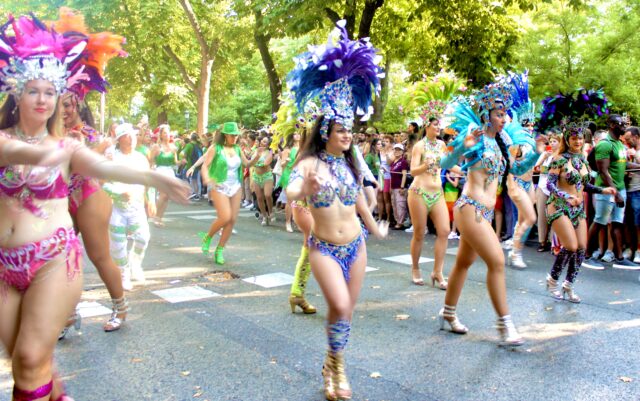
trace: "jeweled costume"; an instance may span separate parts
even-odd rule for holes
[[[331,122],[338,123],[351,131],[356,113],[364,116],[363,121],[372,113],[371,100],[373,89],[378,90],[380,73],[377,65],[381,58],[368,40],[353,41],[348,39],[348,34],[344,28],[346,21],[340,21],[334,33],[341,34],[341,39],[334,44],[331,35],[326,45],[314,47],[296,59],[296,67],[288,76],[290,89],[295,95],[296,104],[300,112],[305,111],[305,105],[310,99],[319,98],[323,117],[319,130],[322,141],[327,142],[329,138],[329,127]],[[316,155],[319,163],[324,163],[329,171],[329,177],[324,177],[320,191],[308,198],[307,202],[311,208],[329,207],[335,202],[340,202],[347,207],[354,205],[360,191],[360,177],[356,177],[344,157],[330,155],[323,151]],[[351,391],[344,370],[343,352],[347,344],[351,328],[351,321],[339,318],[336,322],[327,322],[328,348],[323,373],[325,383],[325,395],[327,399],[334,400]],[[335,260],[341,268],[346,281],[350,280],[350,269],[366,236],[366,231],[362,230],[351,242],[345,245],[334,244],[321,240],[312,234],[309,240],[309,247],[314,247]],[[366,166],[362,157],[354,154],[356,172],[361,176],[361,169]],[[295,168],[289,182],[303,178]]]
[[[49,27],[33,16],[16,19],[10,15],[9,21],[0,27],[0,91],[13,95],[18,103],[28,81],[43,79],[52,83],[58,96],[69,90],[82,94],[91,89],[104,89],[106,83],[101,73],[102,65],[95,65],[92,61],[103,60],[106,54],[95,54],[101,52],[95,47],[96,42],[82,32],[68,31],[60,26]],[[51,227],[47,236],[42,240],[10,249],[0,249],[0,279],[3,286],[11,286],[22,292],[27,290],[38,270],[48,262],[61,255],[65,255],[68,276],[72,279],[80,269],[81,246],[72,227]],[[69,194],[69,183],[65,181],[59,168],[46,168],[19,166],[5,166],[0,171],[0,196],[15,199],[17,207],[46,221],[48,215],[39,205],[39,201],[68,198]],[[49,397],[54,386],[52,381],[34,390],[24,390],[14,386],[13,399],[17,401],[27,401]],[[56,401],[69,399],[63,393]],[[16,135],[20,138],[19,130],[16,126]],[[61,14],[67,13],[67,9],[61,9]]]
[[[565,215],[575,229],[586,217],[583,202],[575,207],[568,202],[573,196],[560,188],[561,181],[574,187],[576,192],[602,193],[602,188],[591,184],[592,175],[587,161],[582,153],[572,153],[567,151],[555,157],[549,167],[547,187],[550,193],[547,203],[547,212],[549,225]],[[607,112],[608,103],[602,91],[588,91],[580,90],[575,97],[571,94],[560,94],[544,99],[541,118],[536,127],[539,132],[543,132],[552,127],[560,127],[564,133],[563,138],[566,146],[572,136],[584,137],[590,123],[587,118],[600,116]],[[547,277],[547,289],[553,298],[562,299],[567,295],[569,301],[576,303],[581,301],[579,296],[574,292],[573,287],[585,257],[585,248],[579,248],[575,251],[570,251],[562,246]],[[567,270],[564,282],[559,285],[560,275],[566,266]]]
[[[507,112],[511,105],[511,95],[507,82],[499,82],[487,86],[470,97],[458,97],[453,104],[453,121],[451,127],[460,133],[449,147],[449,153],[441,160],[441,168],[448,169],[461,163],[461,169],[470,171],[481,170],[485,172],[484,190],[487,191],[492,184],[497,181],[495,188],[503,181],[507,172],[518,175],[530,169],[529,159],[511,162],[508,158],[508,146],[527,145],[535,149],[535,142],[515,120],[509,123],[494,137],[483,134],[475,138],[472,133],[478,129],[484,129],[483,118],[490,126],[490,111],[498,109]],[[467,181],[460,197],[454,206],[459,209],[470,207],[474,209],[476,222],[480,224],[485,220],[490,225],[493,219],[493,207],[488,207],[470,196],[467,191],[470,180]],[[517,332],[510,315],[498,316],[497,328],[501,337],[501,344],[517,346],[524,342]],[[445,305],[439,314],[442,329],[446,321],[450,323],[452,333],[466,334],[468,329],[460,323],[456,315],[456,305]],[[476,143],[467,149],[465,142],[474,139]],[[531,158],[535,160],[539,156],[533,152]]]

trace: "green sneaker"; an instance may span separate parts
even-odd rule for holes
[[[214,254],[215,263],[221,265],[223,265],[225,262],[224,255],[223,257],[223,252],[224,248],[222,247],[217,247]]]
[[[201,245],[201,250],[204,255],[208,255],[210,252],[210,246],[212,238],[208,234],[208,233],[203,232],[199,232],[198,235],[201,239],[202,240]]]

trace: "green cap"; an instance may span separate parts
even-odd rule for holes
[[[240,135],[240,130],[239,132],[238,126],[236,122],[225,122],[222,127],[221,133],[223,134],[230,135]]]
[[[209,131],[214,131],[219,129],[221,125],[213,123],[211,124],[207,127]]]

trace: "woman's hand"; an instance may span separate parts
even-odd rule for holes
[[[194,168],[193,166],[189,168],[186,172],[186,177],[188,178],[192,176],[194,172]]]
[[[373,233],[375,237],[379,239],[383,239],[387,237],[389,229],[389,222],[385,220],[381,221],[377,223],[377,228],[376,232]]]
[[[159,191],[167,194],[171,200],[178,203],[185,204],[189,204],[188,200],[188,196],[191,190],[189,186],[183,181],[176,178],[165,176],[155,172],[151,172],[151,179],[149,185],[158,189]]]
[[[302,188],[302,192],[304,197],[310,196],[319,192],[321,187],[316,171],[310,171],[305,178]]]
[[[602,193],[608,195],[616,195],[617,193],[617,192],[616,188],[610,187],[605,187],[607,188],[603,188]]]
[[[568,200],[567,202],[572,206],[575,207],[582,205],[580,204],[582,203],[580,199],[579,199],[575,196],[571,196]]]
[[[485,132],[481,128],[477,128],[479,129],[476,129],[466,136],[464,143],[465,148],[470,148],[477,144],[478,142],[478,138],[482,136]]]

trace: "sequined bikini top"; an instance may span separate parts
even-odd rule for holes
[[[506,164],[496,140],[483,134],[482,138],[484,150],[482,154],[481,165],[475,168],[470,168],[473,170],[485,169],[488,175],[487,180],[485,183],[485,187],[495,180],[500,178],[506,173]]]
[[[325,181],[321,186],[319,191],[315,194],[309,197],[309,201],[315,208],[328,207],[332,205],[336,197],[346,206],[351,206],[355,204],[360,191],[360,185],[356,180],[344,157],[331,155],[323,150],[318,156],[320,161],[321,160],[327,164],[331,175],[334,179]],[[336,180],[337,186],[332,182]]]
[[[441,142],[437,140],[433,141],[429,141],[425,136],[424,143],[424,150],[423,161],[430,157],[432,160],[427,167],[425,171],[427,173],[436,176],[440,167],[442,157],[444,157],[446,149]]]
[[[47,217],[46,213],[40,207],[35,204],[35,200],[61,199],[69,196],[69,187],[65,180],[59,167],[41,167],[18,165],[10,165],[8,166],[0,167],[0,197],[8,197],[16,199],[20,202],[21,206],[37,216],[43,218]],[[60,145],[64,144],[61,140]]]
[[[581,172],[583,167],[587,165],[587,170],[589,170],[587,162],[583,154],[575,154],[566,152],[568,153],[561,154],[563,158],[571,163],[573,170],[566,172],[565,176],[565,180],[571,185],[575,185],[577,190],[580,191],[586,183],[588,183],[590,179],[589,173],[582,175]]]

